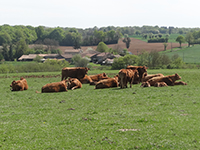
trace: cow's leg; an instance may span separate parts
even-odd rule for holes
[[[71,90],[77,89],[79,86],[74,86]]]

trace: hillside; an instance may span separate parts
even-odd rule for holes
[[[163,51],[164,49],[163,43],[149,43],[133,38],[131,38],[131,41],[130,46],[128,50],[134,54],[136,55],[139,54],[143,51],[147,51],[149,52],[154,50],[159,51]],[[122,49],[126,48],[125,43],[122,42],[122,40],[121,38],[118,42],[118,44],[112,44],[107,46],[110,48],[116,49],[118,48],[122,48]],[[167,49],[171,49],[171,45],[173,49],[174,48],[181,46],[179,44],[179,43],[168,43]],[[69,46],[60,46],[59,49],[63,52],[68,49],[73,49],[73,47]],[[83,46],[80,48],[84,51],[88,49],[90,47],[96,50],[97,46]],[[183,43],[182,46],[186,46],[188,44]]]

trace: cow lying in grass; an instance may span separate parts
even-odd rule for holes
[[[164,77],[164,75],[160,73],[156,74],[150,74],[144,73],[142,78],[142,82],[145,82],[151,79],[151,78],[158,77]]]
[[[67,87],[69,89],[73,90],[79,88],[83,87],[82,86],[82,84],[78,79],[74,78],[69,78],[68,82],[69,80]]]
[[[47,84],[42,87],[41,92],[44,93],[59,92],[63,92],[67,91],[67,85],[66,84],[67,80],[62,80],[64,81],[49,83]],[[37,93],[39,93],[38,91]]]
[[[85,75],[85,77],[80,79],[80,82],[83,84],[92,83],[94,81],[87,75]]]
[[[162,77],[155,77],[148,80],[147,82],[149,82],[151,86],[155,86],[153,85],[157,82],[164,82],[169,86],[173,86],[175,81],[178,80],[182,79],[181,78],[177,73],[173,75],[170,75]]]
[[[20,91],[27,90],[28,89],[28,85],[26,79],[25,80],[22,76],[20,79],[21,80],[14,81],[16,80],[13,80],[10,86],[11,88],[12,86],[11,91]]]
[[[105,74],[107,73],[103,73],[101,74],[91,75],[87,76],[89,75],[85,75],[85,77],[81,79],[80,78],[80,82],[83,84],[88,83],[91,85],[96,85],[97,82],[104,79],[108,79],[109,77]]]
[[[100,81],[96,83],[95,88],[96,89],[110,88],[114,87],[118,87],[119,83],[118,85],[118,76],[113,77],[115,78],[110,78],[102,80],[100,80]]]
[[[169,86],[180,85],[186,85],[188,84],[182,81],[176,82],[174,81],[181,79],[181,78],[177,73],[173,75],[170,75],[162,77],[154,77],[145,82],[142,83],[141,87],[148,87],[152,86],[159,87]]]

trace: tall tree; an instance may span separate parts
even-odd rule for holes
[[[179,42],[181,48],[181,44],[185,42],[185,38],[181,35],[179,35],[176,39],[177,42]]]
[[[130,46],[131,39],[130,38],[126,33],[124,36],[124,37],[123,41],[126,45],[127,50]]]
[[[188,42],[188,47],[191,45],[194,40],[194,38],[191,32],[188,32],[185,37],[185,41]]]
[[[17,59],[23,55],[26,51],[28,49],[28,45],[26,43],[24,39],[22,39],[16,43],[16,47],[15,58],[17,58]]]

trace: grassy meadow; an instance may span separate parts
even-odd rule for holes
[[[199,98],[200,96],[200,78],[198,78],[200,70],[148,70],[148,74],[159,73],[166,75],[177,73],[182,77],[182,81],[187,82],[188,86],[174,86],[158,88],[154,87],[146,88],[141,88],[139,84],[135,85],[131,88],[124,89],[116,88],[102,89],[94,90],[94,87],[84,83],[83,88],[72,91],[56,93],[35,93],[35,91],[40,91],[42,86],[48,83],[60,81],[60,72],[48,73],[9,74],[0,75],[0,88],[1,92],[0,99],[0,149],[6,150],[15,149],[49,149],[53,150],[68,149],[82,149],[91,150],[96,149],[100,150],[115,149],[125,149],[129,150],[138,149],[181,149],[200,149],[200,139],[199,135],[200,129],[199,125],[200,123],[200,108],[199,110],[200,102]],[[26,78],[30,89],[20,92],[11,92],[9,86],[13,79],[17,80],[22,76],[32,76],[30,75],[45,76],[50,78]],[[110,76],[117,74],[118,70],[98,70],[94,71],[89,71],[89,74],[95,74],[105,72]],[[55,77],[49,77],[53,75],[57,76]],[[123,129],[127,129],[125,132]]]
[[[160,53],[165,54],[171,57],[172,56],[175,54],[178,54],[182,59],[185,63],[198,63],[199,65],[200,61],[200,45],[195,45],[191,47],[185,47],[177,49],[176,49],[171,52],[171,50],[163,51]]]

